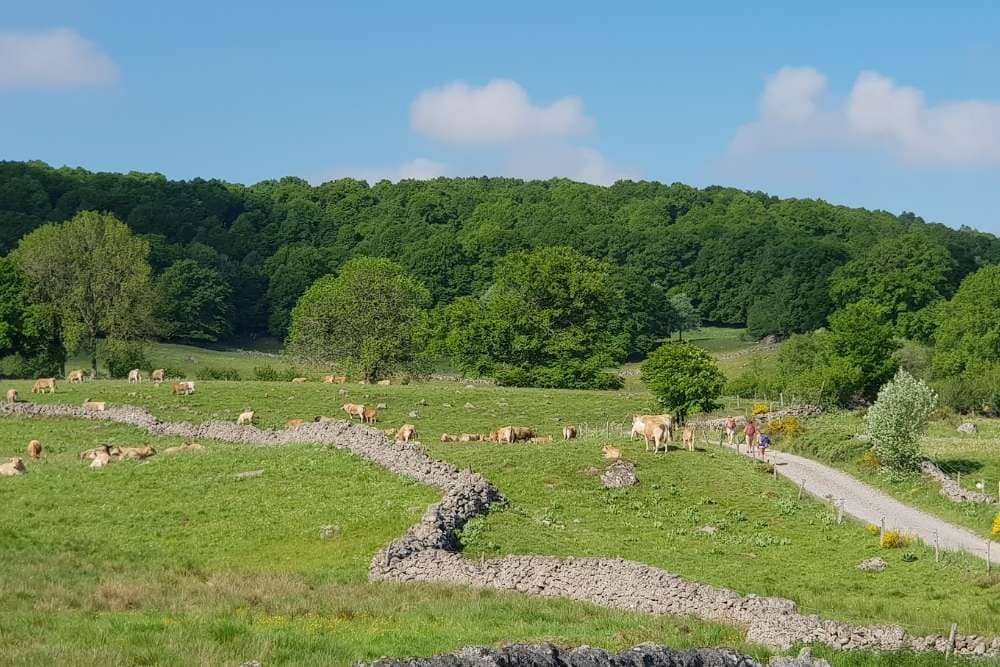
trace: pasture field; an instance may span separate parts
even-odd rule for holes
[[[276,664],[316,664],[384,655],[427,654],[470,643],[541,639],[619,647],[650,640],[675,645],[740,644],[738,631],[695,621],[624,614],[573,603],[429,586],[407,587],[366,583],[365,570],[371,555],[417,519],[436,494],[339,452],[318,447],[246,448],[209,443],[209,451],[91,471],[74,459],[75,453],[100,441],[163,447],[174,443],[125,427],[82,421],[3,418],[1,456],[17,454],[32,436],[49,446],[51,460],[0,486],[4,534],[20,537],[0,540],[4,562],[19,564],[4,573],[1,636],[19,635],[10,663],[65,661],[207,664],[264,656]],[[379,428],[413,422],[432,455],[484,473],[511,498],[511,507],[471,524],[463,536],[469,556],[520,553],[621,556],[641,560],[701,581],[731,587],[741,592],[791,597],[805,609],[843,620],[899,622],[915,632],[940,632],[955,620],[966,633],[1000,634],[1000,577],[987,578],[976,560],[951,554],[938,566],[923,545],[912,546],[916,562],[903,562],[902,551],[879,550],[876,539],[853,521],[837,526],[832,511],[819,501],[795,498],[795,488],[764,473],[747,460],[703,444],[700,451],[655,456],[602,425],[654,407],[649,394],[500,388],[441,382],[387,386],[201,381],[194,396],[171,396],[168,387],[100,381],[73,386],[61,384],[57,394],[31,397],[41,402],[81,403],[85,398],[143,405],[163,419],[233,419],[240,410],[253,406],[263,427],[282,427],[286,419],[337,414],[343,402],[386,403]],[[589,438],[547,445],[441,444],[439,433],[484,432],[509,423],[535,426],[542,435],[558,435],[564,423],[591,423]],[[615,442],[637,463],[642,485],[624,491],[604,491],[590,469],[602,467],[601,444]],[[911,657],[834,654],[835,664],[940,664],[940,656]],[[864,575],[853,568],[872,554],[886,558],[891,568],[881,575]],[[329,542],[318,539],[319,526],[341,525],[342,535]],[[264,468],[262,477],[235,482],[235,472]],[[11,628],[40,623],[27,637]],[[30,382],[3,382],[27,393]],[[708,524],[718,529],[713,537],[697,530]]]

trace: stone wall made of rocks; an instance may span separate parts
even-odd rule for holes
[[[823,413],[823,407],[814,405],[801,405],[764,413],[757,416],[757,421],[765,423],[781,419],[785,417],[792,416],[799,418],[803,418],[819,416]],[[719,418],[690,422],[695,426],[712,430],[724,430],[726,418]],[[737,425],[745,425],[746,421],[746,417],[742,415],[737,416],[733,415]]]
[[[932,462],[924,459],[921,464],[921,472],[926,476],[930,477],[941,485],[941,495],[956,503],[968,502],[986,504],[991,504],[996,501],[993,497],[983,492],[964,489],[953,479]]]
[[[575,599],[610,608],[653,613],[688,615],[707,620],[732,623],[747,627],[747,641],[784,650],[798,643],[817,643],[843,649],[944,651],[948,644],[947,636],[909,637],[902,628],[892,625],[858,626],[801,614],[792,600],[738,594],[728,589],[695,582],[642,563],[612,558],[559,558],[540,556],[513,556],[476,562],[458,554],[458,533],[470,519],[487,514],[493,506],[507,501],[499,489],[482,476],[430,458],[419,445],[393,442],[376,429],[344,421],[305,424],[295,430],[273,431],[215,421],[197,425],[184,422],[161,422],[144,409],[125,405],[90,414],[77,406],[19,403],[0,405],[0,414],[9,414],[106,420],[147,429],[152,434],[265,446],[298,443],[319,443],[343,448],[393,472],[443,490],[442,500],[430,506],[417,524],[374,556],[369,571],[371,579],[411,582],[435,582],[514,591],[543,596]],[[961,635],[956,642],[956,654],[969,656],[1000,656],[1000,639]]]

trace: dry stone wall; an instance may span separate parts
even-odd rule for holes
[[[727,589],[690,581],[658,568],[629,560],[604,558],[559,558],[540,556],[514,556],[473,562],[458,553],[458,533],[470,519],[487,514],[493,506],[506,502],[502,492],[480,475],[431,458],[418,445],[393,442],[378,430],[347,422],[308,423],[295,430],[273,431],[223,422],[207,422],[198,426],[184,422],[161,422],[143,408],[125,406],[91,414],[76,406],[19,403],[0,406],[0,413],[107,420],[143,428],[152,434],[198,439],[214,439],[240,444],[269,446],[296,443],[322,443],[346,449],[395,473],[434,486],[444,492],[441,501],[430,506],[417,524],[374,556],[370,568],[371,579],[411,582],[435,582],[522,592],[535,595],[575,599],[610,608],[651,613],[688,615],[711,621],[734,623],[747,628],[747,641],[785,650],[796,643],[817,643],[844,649],[943,651],[949,646],[947,636],[909,637],[902,628],[892,625],[858,626],[801,614],[793,601],[783,598],[744,596]],[[1000,638],[958,636],[955,653],[968,656],[1000,656]]]
[[[994,503],[994,498],[988,494],[978,491],[967,490],[943,471],[931,461],[925,460],[921,463],[921,472],[941,485],[941,495],[956,503],[968,502],[984,504],[990,504]]]

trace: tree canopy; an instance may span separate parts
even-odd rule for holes
[[[717,407],[716,399],[721,395],[725,379],[714,358],[704,350],[689,343],[666,343],[651,353],[641,367],[641,380],[666,409],[682,419],[687,415],[698,410],[707,411]]]
[[[171,338],[214,342],[229,335],[231,331],[232,305],[232,290],[218,271],[189,259],[176,261],[159,276],[157,285],[159,292],[159,308],[156,316],[161,323],[163,335]]]
[[[935,347],[934,368],[941,374],[957,374],[1000,362],[1000,266],[989,266],[979,270],[965,279],[952,299],[941,306],[938,312],[938,323],[934,337]]]

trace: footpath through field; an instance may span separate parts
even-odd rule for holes
[[[934,545],[936,539],[941,549],[964,551],[986,560],[989,546],[989,558],[992,563],[1000,563],[1000,542],[991,542],[969,530],[907,505],[845,473],[810,459],[770,449],[769,458],[779,474],[804,487],[804,491],[822,499],[828,499],[837,505],[843,503],[844,512],[869,524],[880,525],[884,517],[886,530],[896,529],[913,534],[929,545]]]

